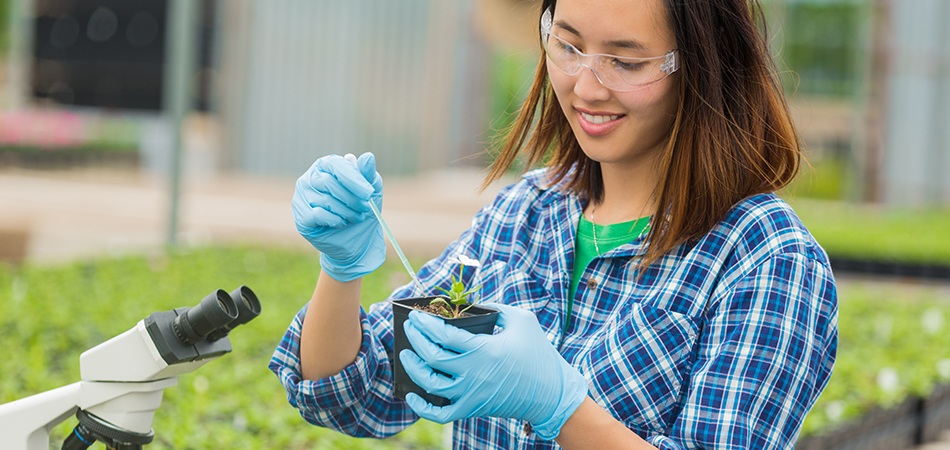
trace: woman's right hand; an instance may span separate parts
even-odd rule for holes
[[[382,179],[376,171],[375,158],[372,153],[363,153],[355,164],[341,156],[331,155],[320,158],[297,180],[292,203],[293,215],[298,232],[321,252],[321,269],[337,281],[346,282],[362,277],[378,268],[384,262],[386,249],[381,226],[367,202],[372,201],[381,209],[382,205]]]

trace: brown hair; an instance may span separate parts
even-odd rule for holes
[[[787,185],[797,173],[803,159],[801,145],[764,39],[765,23],[759,0],[663,0],[675,38],[680,60],[678,75],[680,98],[659,169],[664,172],[654,193],[657,207],[649,234],[649,247],[639,267],[645,268],[679,244],[702,237],[739,201],[752,195],[776,191]],[[485,187],[510,170],[522,156],[525,169],[546,164],[550,183],[566,182],[567,188],[596,202],[603,198],[603,188],[599,163],[591,160],[583,153],[549,83],[543,49],[530,91],[484,183]],[[554,8],[557,0],[542,0],[541,11]]]

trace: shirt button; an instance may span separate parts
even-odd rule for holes
[[[593,278],[589,278],[586,283],[587,283],[587,287],[590,289],[596,289],[598,285],[598,281],[597,280]]]

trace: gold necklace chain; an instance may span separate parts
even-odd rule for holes
[[[590,221],[592,225],[592,233],[594,242],[595,250],[598,256],[601,255],[597,239],[596,232],[596,223],[594,222],[595,204],[591,204],[591,214]],[[639,239],[645,233],[647,228],[645,227],[643,228],[635,239]],[[638,217],[631,228],[631,230],[636,228],[639,222],[642,217]]]

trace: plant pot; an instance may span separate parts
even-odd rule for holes
[[[439,297],[427,297],[396,300],[392,301],[393,315],[394,343],[394,353],[393,357],[395,392],[397,397],[404,400],[408,392],[414,392],[435,406],[445,406],[451,403],[449,399],[428,393],[413,382],[406,372],[399,359],[398,354],[405,349],[413,349],[405,333],[403,325],[409,314],[417,306],[427,305],[432,300]],[[492,334],[498,315],[498,310],[477,306],[473,306],[466,311],[464,316],[457,318],[449,318],[433,315],[456,327],[470,332],[474,334]],[[432,313],[421,311],[426,314]]]

